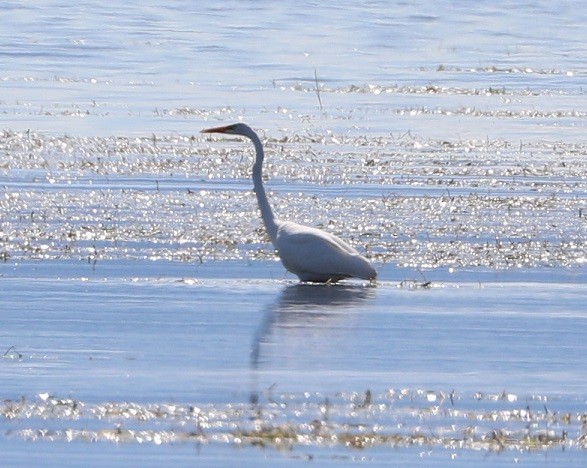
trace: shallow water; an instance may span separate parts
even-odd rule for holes
[[[94,2],[73,5],[57,2],[4,3],[0,36],[1,127],[0,138],[0,356],[0,443],[4,465],[36,464],[51,458],[53,465],[78,465],[91,456],[97,464],[151,463],[276,465],[318,460],[321,465],[367,461],[373,464],[522,463],[580,464],[585,456],[586,370],[584,360],[587,167],[584,111],[586,13],[572,3],[500,2],[470,8],[469,3],[341,4],[298,2],[295,6],[234,2],[221,4],[181,2],[168,6],[139,2],[115,6]],[[265,169],[272,204],[280,216],[325,229],[343,237],[372,260],[380,273],[377,286],[354,282],[332,286],[300,285],[277,261],[259,219],[250,181],[251,146],[238,140],[199,136],[200,128],[243,119],[260,131],[268,151]]]
[[[94,1],[72,6],[59,1],[6,5],[2,13],[5,26],[0,37],[4,46],[0,58],[4,87],[11,90],[3,99],[4,115],[14,128],[73,135],[141,135],[198,132],[203,120],[246,118],[259,129],[299,131],[308,128],[321,133],[326,129],[377,135],[410,131],[427,138],[450,140],[461,138],[553,139],[582,138],[585,116],[579,104],[585,83],[585,12],[571,3],[527,2],[524,6],[506,1],[471,8],[468,2],[455,2],[449,7],[428,1],[390,5],[386,1],[338,4],[302,2],[293,6],[231,2],[220,7],[210,3],[179,2],[170,7],[134,2],[115,7]],[[316,94],[315,77],[321,91],[322,112]],[[507,14],[514,7],[518,14]]]
[[[299,284],[294,280],[269,278],[281,268],[274,262],[222,262],[199,266],[162,262],[28,262],[2,266],[4,325],[0,340],[12,346],[2,357],[3,419],[3,447],[19,447],[19,439],[58,443],[75,464],[78,444],[95,440],[131,446],[98,458],[117,462],[122,452],[152,459],[204,460],[209,456],[234,458],[234,451],[218,452],[218,446],[265,447],[258,455],[293,461],[314,456],[326,463],[364,457],[380,464],[388,460],[387,447],[406,448],[405,463],[425,457],[441,463],[453,458],[469,463],[473,452],[501,453],[499,461],[541,459],[538,454],[550,446],[554,462],[566,447],[564,461],[577,460],[583,447],[585,368],[582,343],[585,299],[584,274],[545,275],[529,278],[520,273],[461,275],[447,281],[436,279],[429,284],[410,279],[405,270],[382,267],[377,287],[357,282],[332,286]],[[167,446],[154,454],[145,445]],[[7,459],[23,460],[18,452]]]
[[[227,403],[235,393],[245,395],[255,391],[250,382],[253,377],[260,391],[283,379],[289,391],[300,392],[310,389],[326,392],[350,391],[355,379],[366,388],[394,386],[456,387],[464,391],[487,389],[546,394],[559,391],[580,397],[585,381],[581,342],[585,293],[580,286],[585,277],[566,277],[554,282],[526,282],[519,276],[505,282],[480,277],[476,282],[432,281],[430,285],[398,275],[408,273],[383,268],[377,287],[355,282],[336,286],[302,285],[293,280],[272,280],[268,274],[282,269],[276,264],[245,265],[240,263],[194,268],[190,265],[100,263],[93,268],[85,262],[42,263],[3,267],[3,316],[6,323],[3,340],[19,339],[5,357],[20,378],[4,382],[4,391],[11,399],[44,391],[56,392],[66,375],[68,391],[86,400],[95,401],[125,398],[135,401],[200,399]]]

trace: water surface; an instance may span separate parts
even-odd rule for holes
[[[468,2],[390,4],[383,2],[274,4],[181,2],[165,7],[152,2],[67,4],[59,1],[3,4],[0,38],[0,120],[0,255],[1,367],[0,444],[6,465],[36,464],[79,465],[92,456],[96,464],[240,464],[347,463],[397,464],[545,463],[582,464],[585,447],[585,370],[584,357],[587,182],[584,97],[585,13],[570,2],[496,2],[471,8]],[[356,282],[332,286],[300,285],[278,262],[258,217],[250,176],[253,149],[246,141],[200,136],[200,128],[243,119],[259,131],[267,148],[265,171],[272,204],[278,215],[339,234],[373,261],[380,273],[377,286]]]

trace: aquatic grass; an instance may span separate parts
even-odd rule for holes
[[[587,450],[586,428],[587,412],[550,412],[544,402],[551,400],[546,396],[521,397],[505,392],[500,394],[480,393],[465,395],[452,392],[425,390],[391,389],[376,395],[370,389],[363,393],[341,393],[329,396],[305,394],[274,394],[271,400],[256,403],[206,404],[201,406],[172,403],[143,404],[128,402],[89,403],[67,398],[61,398],[45,393],[34,399],[4,400],[0,405],[0,420],[8,436],[34,441],[98,442],[152,444],[184,443],[223,444],[289,451],[297,447],[340,447],[363,451],[378,447],[446,449],[465,451],[503,452],[508,451]],[[10,427],[16,421],[21,421],[13,431]],[[24,421],[29,428],[21,428]]]
[[[502,96],[506,97],[517,96],[523,97],[525,96],[540,97],[556,95],[563,95],[574,94],[573,91],[565,91],[549,89],[517,88],[513,87],[507,88],[505,86],[497,87],[477,88],[460,86],[445,86],[436,84],[416,85],[389,85],[370,83],[371,84],[358,85],[354,84],[335,87],[320,86],[320,92],[327,94],[329,93],[338,94],[371,94],[376,96],[390,94],[421,95],[469,96]],[[301,82],[294,82],[280,81],[278,86],[281,91],[297,92],[308,93],[316,90],[316,87],[311,87]]]
[[[3,358],[8,359],[17,359],[19,360],[23,358],[22,354],[16,350],[15,346],[10,346],[5,352],[2,356]]]
[[[320,92],[321,91],[318,79],[317,71],[315,68],[314,71],[315,89],[319,105],[319,110],[322,111],[323,109],[322,101],[321,97]]]
[[[268,147],[268,186],[275,209],[282,218],[320,227],[341,236],[378,263],[390,262],[415,269],[485,267],[497,269],[582,266],[587,260],[587,245],[584,237],[587,177],[587,144],[567,142],[487,140],[425,141],[409,132],[370,138],[360,135],[308,132],[264,139]],[[0,255],[4,262],[28,258],[48,260],[62,258],[85,259],[95,267],[98,260],[119,259],[161,259],[202,263],[219,260],[275,258],[260,222],[250,183],[248,148],[234,142],[210,145],[208,141],[192,135],[153,135],[146,137],[77,138],[5,131],[0,136],[0,150],[4,151],[1,179],[6,189],[0,200]]]

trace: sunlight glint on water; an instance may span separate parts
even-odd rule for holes
[[[585,362],[584,358],[587,183],[584,94],[587,13],[570,2],[501,2],[486,4],[421,2],[392,5],[385,2],[275,4],[242,2],[146,2],[69,4],[59,1],[3,4],[0,37],[0,187],[1,374],[0,439],[4,464],[46,464],[49,451],[56,465],[85,463],[90,455],[103,464],[212,462],[256,466],[316,459],[322,466],[347,461],[447,464],[541,462],[564,465],[582,462],[585,448]],[[262,135],[267,151],[265,170],[272,203],[281,217],[316,226],[345,238],[374,262],[380,272],[377,288],[358,283],[317,288],[298,285],[277,260],[260,222],[250,179],[253,150],[246,141],[201,137],[200,128],[244,119]],[[42,457],[28,442],[44,445]]]

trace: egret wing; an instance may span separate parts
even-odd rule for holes
[[[365,259],[353,248],[345,242],[333,235],[317,229],[292,224],[279,229],[276,245],[279,254],[283,263],[288,270],[303,278],[315,278],[315,280],[326,280],[331,277],[339,279],[350,276],[362,276],[361,272],[364,267]]]

